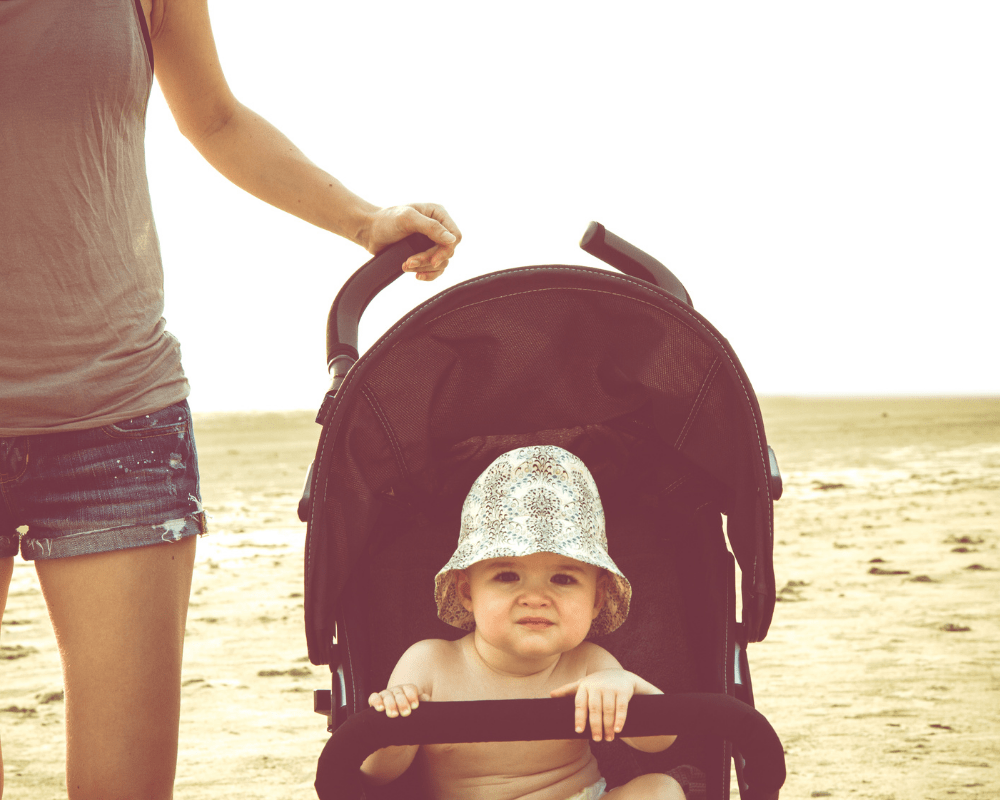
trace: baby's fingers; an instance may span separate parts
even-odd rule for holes
[[[587,722],[589,702],[589,694],[586,686],[580,685],[575,696],[575,732],[580,733],[585,731]]]
[[[591,692],[589,697],[588,704],[592,737],[596,741],[603,739],[610,742],[623,727],[627,710],[627,698],[609,690],[603,692]]]
[[[621,732],[624,726],[627,714],[628,706],[628,697],[624,695],[617,695],[615,699],[611,713],[611,721],[608,717],[608,710],[606,707],[605,716],[605,732],[612,731],[610,734],[606,734],[609,741],[613,739],[615,735]]]
[[[603,738],[613,739],[612,727],[614,719],[613,710],[614,696],[601,692],[591,692],[588,699],[591,733],[594,741],[599,741]],[[608,705],[610,701],[612,712],[609,719],[608,712]]]
[[[388,717],[409,716],[412,710],[418,707],[420,699],[419,692],[416,686],[410,685],[392,687],[381,692],[370,696],[368,704],[380,712],[384,711]]]
[[[391,691],[399,715],[404,717],[409,716],[412,710],[418,707],[419,703],[419,692],[416,686],[410,685],[392,687]],[[391,714],[388,716],[395,716]]]

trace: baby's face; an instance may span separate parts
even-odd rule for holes
[[[570,651],[584,640],[603,603],[604,595],[599,568],[567,557],[551,553],[538,553],[527,556],[493,559],[476,563],[459,575],[456,588],[463,604],[475,617],[477,635],[487,643],[510,655],[534,658]]]

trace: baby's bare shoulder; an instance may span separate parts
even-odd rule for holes
[[[599,646],[589,642],[585,642],[562,654],[558,665],[550,678],[550,689],[555,689],[580,680],[592,673],[616,667],[617,662],[608,652]]]
[[[455,641],[443,639],[425,639],[417,642],[406,651],[404,657],[426,660],[453,659],[461,649],[461,640]]]
[[[620,664],[614,656],[602,647],[589,641],[585,641],[572,650],[563,655],[563,660],[567,667],[575,672],[579,672],[581,676],[604,669],[620,668]]]
[[[414,684],[431,695],[431,688],[440,681],[449,676],[457,651],[456,642],[440,639],[429,639],[416,642],[405,651],[397,663],[390,681],[390,685]]]
[[[436,668],[447,660],[454,653],[454,644],[446,640],[438,639],[427,639],[416,642],[405,651],[397,663],[397,670],[403,669],[408,672],[415,671],[425,671],[421,668]]]
[[[441,655],[446,655],[455,647],[455,642],[442,639],[425,639],[417,642],[410,646],[404,653],[400,660],[412,658],[421,659]]]

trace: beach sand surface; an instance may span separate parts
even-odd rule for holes
[[[788,776],[782,798],[822,797],[882,800],[996,800],[1000,793],[1000,398],[832,399],[766,398],[761,402],[769,441],[777,452],[786,490],[775,508],[775,568],[779,598],[768,637],[748,648],[757,703],[785,743]],[[326,735],[324,719],[313,713],[311,691],[329,687],[329,670],[307,663],[303,629],[302,566],[305,531],[294,511],[319,433],[310,413],[195,415],[210,534],[199,541],[186,640],[180,749],[175,797],[196,800],[308,798]],[[0,733],[6,770],[5,797],[20,800],[65,799],[62,683],[55,644],[32,566],[17,562],[0,639]]]

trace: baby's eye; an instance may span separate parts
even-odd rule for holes
[[[571,585],[577,582],[576,578],[571,575],[565,574],[557,574],[552,577],[552,582],[561,585]]]
[[[494,578],[494,580],[507,583],[512,582],[516,582],[518,579],[518,575],[514,572],[509,571],[505,571],[497,574]]]

